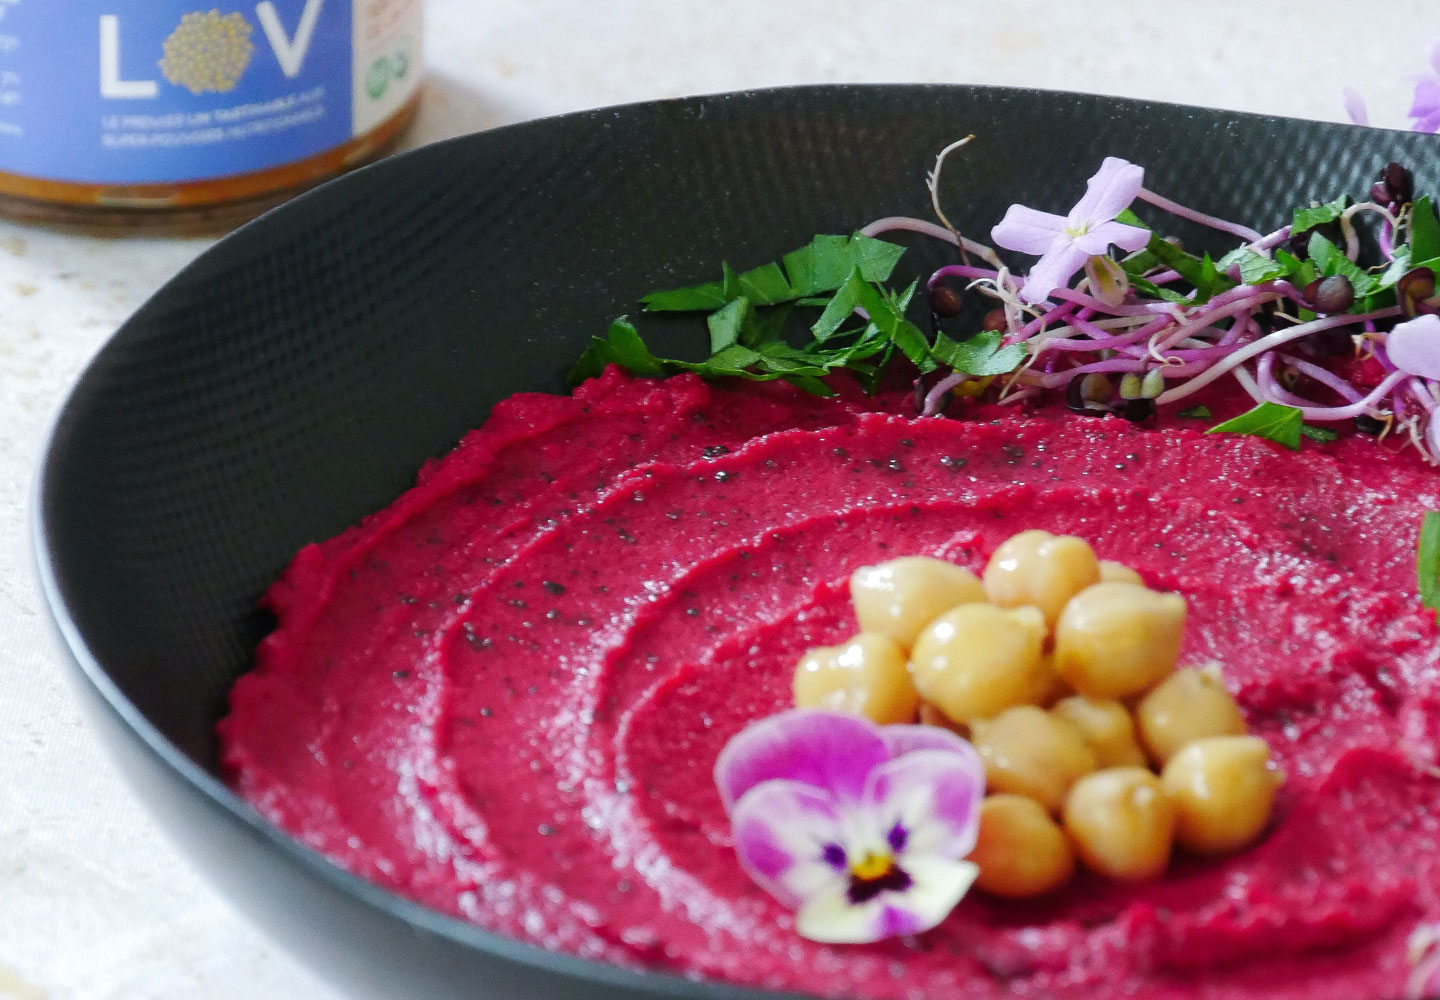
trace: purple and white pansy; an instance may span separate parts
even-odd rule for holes
[[[965,859],[975,846],[984,784],[983,764],[969,743],[945,729],[914,725],[879,726],[863,718],[820,710],[796,709],[758,721],[735,736],[719,755],[715,770],[716,784],[733,826],[735,850],[744,869],[763,889],[797,912],[796,931],[803,937],[825,943],[864,943],[926,931],[940,923],[964,897],[978,874],[978,867]]]

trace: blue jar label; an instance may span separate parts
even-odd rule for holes
[[[64,183],[119,185],[187,183],[252,173],[312,158],[341,146],[392,118],[415,93],[421,79],[421,0],[228,0],[232,6],[209,7],[191,0],[0,0],[0,171]]]

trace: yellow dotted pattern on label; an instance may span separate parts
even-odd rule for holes
[[[180,24],[164,43],[164,56],[159,65],[164,75],[172,84],[185,87],[195,94],[228,92],[234,89],[250,65],[254,51],[251,25],[241,13],[222,14],[217,10],[184,14]]]

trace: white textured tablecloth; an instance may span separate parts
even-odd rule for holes
[[[920,81],[1011,84],[1118,94],[1343,121],[1342,86],[1364,91],[1377,124],[1403,125],[1413,74],[1425,69],[1428,43],[1440,37],[1440,8],[1431,0],[1395,0],[1372,10],[1352,0],[1314,0],[1304,5],[1257,0],[1142,4],[1128,0],[744,0],[702,3],[666,0],[428,0],[432,95],[411,141],[416,143],[543,114],[634,100],[791,83],[846,81]],[[68,1000],[337,1000],[336,995],[250,926],[191,871],[136,803],[87,730],[46,627],[32,572],[26,518],[34,469],[49,420],[79,370],[123,319],[167,278],[209,245],[204,240],[94,239],[0,223],[0,998]]]

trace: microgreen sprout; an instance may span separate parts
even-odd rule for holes
[[[642,376],[690,371],[704,376],[787,380],[812,393],[833,394],[828,377],[845,370],[874,392],[898,363],[912,365],[918,414],[938,417],[957,396],[1008,404],[1062,401],[1080,415],[1116,414],[1137,422],[1176,413],[1209,412],[1196,396],[1214,385],[1235,385],[1256,404],[1257,416],[1227,422],[1226,430],[1272,438],[1290,447],[1332,441],[1336,424],[1412,447],[1433,463],[1440,458],[1440,219],[1403,164],[1385,163],[1360,201],[1343,196],[1298,207],[1287,224],[1267,234],[1146,188],[1144,167],[1116,157],[1105,157],[1080,200],[1063,215],[1012,204],[991,231],[993,240],[1016,260],[964,234],[940,205],[939,176],[947,158],[971,144],[970,136],[943,148],[925,181],[938,221],[894,216],[878,219],[850,236],[821,236],[778,261],[737,273],[726,264],[720,281],[651,293],[642,300],[647,312],[704,312],[712,352],[703,362],[657,358],[634,325],[621,319],[591,345],[572,375],[578,381],[615,362]],[[957,248],[959,260],[902,290],[887,284],[906,250],[879,237],[898,232],[933,238]],[[1188,250],[1166,235],[1162,215],[1147,223],[1131,209],[1137,204],[1210,230],[1217,257]],[[804,340],[791,317],[819,309]],[[928,325],[909,316],[919,307],[929,316]]]

